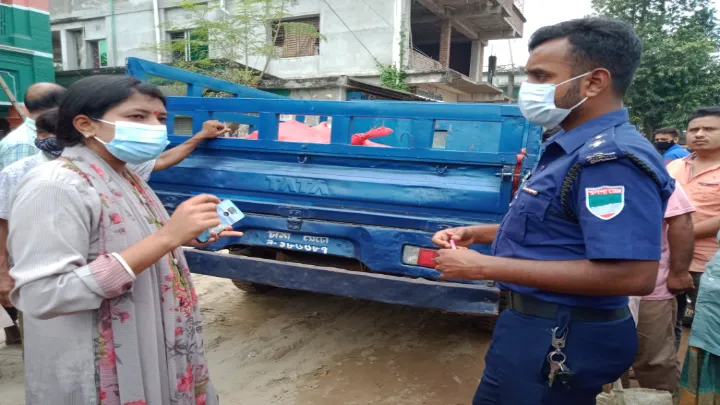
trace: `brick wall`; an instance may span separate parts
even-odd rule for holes
[[[446,19],[441,22],[440,45],[440,55],[439,59],[441,64],[445,67],[449,67],[450,61],[451,38],[452,36],[452,27],[451,23],[449,19]]]
[[[0,0],[0,3],[8,5],[14,5],[28,8],[35,9],[46,12],[50,11],[49,10],[49,0]]]
[[[419,52],[412,50],[410,55],[409,66],[412,70],[416,70],[421,72],[436,71],[444,69],[441,63]]]

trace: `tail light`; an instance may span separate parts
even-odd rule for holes
[[[407,245],[403,247],[402,259],[403,263],[407,265],[434,268],[437,266],[434,260],[438,253],[436,249],[424,248]]]

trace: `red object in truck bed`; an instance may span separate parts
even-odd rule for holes
[[[331,130],[326,122],[320,124],[312,127],[294,120],[280,123],[278,129],[279,134],[278,140],[285,142],[310,143],[321,144],[330,144],[331,134]],[[351,140],[351,144],[357,146],[384,147],[390,147],[369,140],[373,138],[383,137],[393,133],[392,129],[385,127],[379,127],[364,133],[352,135]],[[258,131],[254,131],[249,135],[247,139],[258,140]]]

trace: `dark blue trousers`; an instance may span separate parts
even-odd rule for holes
[[[549,365],[546,358],[551,349],[551,329],[557,326],[558,321],[524,315],[512,310],[506,310],[501,315],[496,325],[491,345],[485,359],[485,371],[473,401],[473,405],[595,405],[595,398],[602,390],[602,385],[614,382],[631,367],[637,350],[638,343],[635,325],[631,316],[624,320],[609,322],[568,322],[566,347],[563,351],[567,356],[567,364],[574,375],[567,386],[557,382],[552,387],[548,387]]]

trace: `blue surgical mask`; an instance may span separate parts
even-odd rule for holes
[[[96,120],[115,126],[115,137],[109,142],[105,142],[97,137],[94,138],[105,145],[106,149],[115,157],[124,162],[132,164],[141,164],[157,158],[161,155],[169,143],[168,138],[167,129],[165,125],[151,125],[122,121],[118,121],[114,123],[102,120]]]
[[[557,87],[588,75],[590,72],[581,75],[557,84],[540,84],[524,82],[521,86],[518,99],[519,106],[524,117],[531,122],[546,128],[553,128],[561,124],[570,113],[585,102],[588,98],[583,99],[580,103],[569,109],[558,108],[555,103],[555,95]]]
[[[59,157],[62,153],[64,149],[57,145],[57,138],[53,136],[45,139],[36,138],[35,142],[35,146],[42,151],[50,154],[55,157]]]

